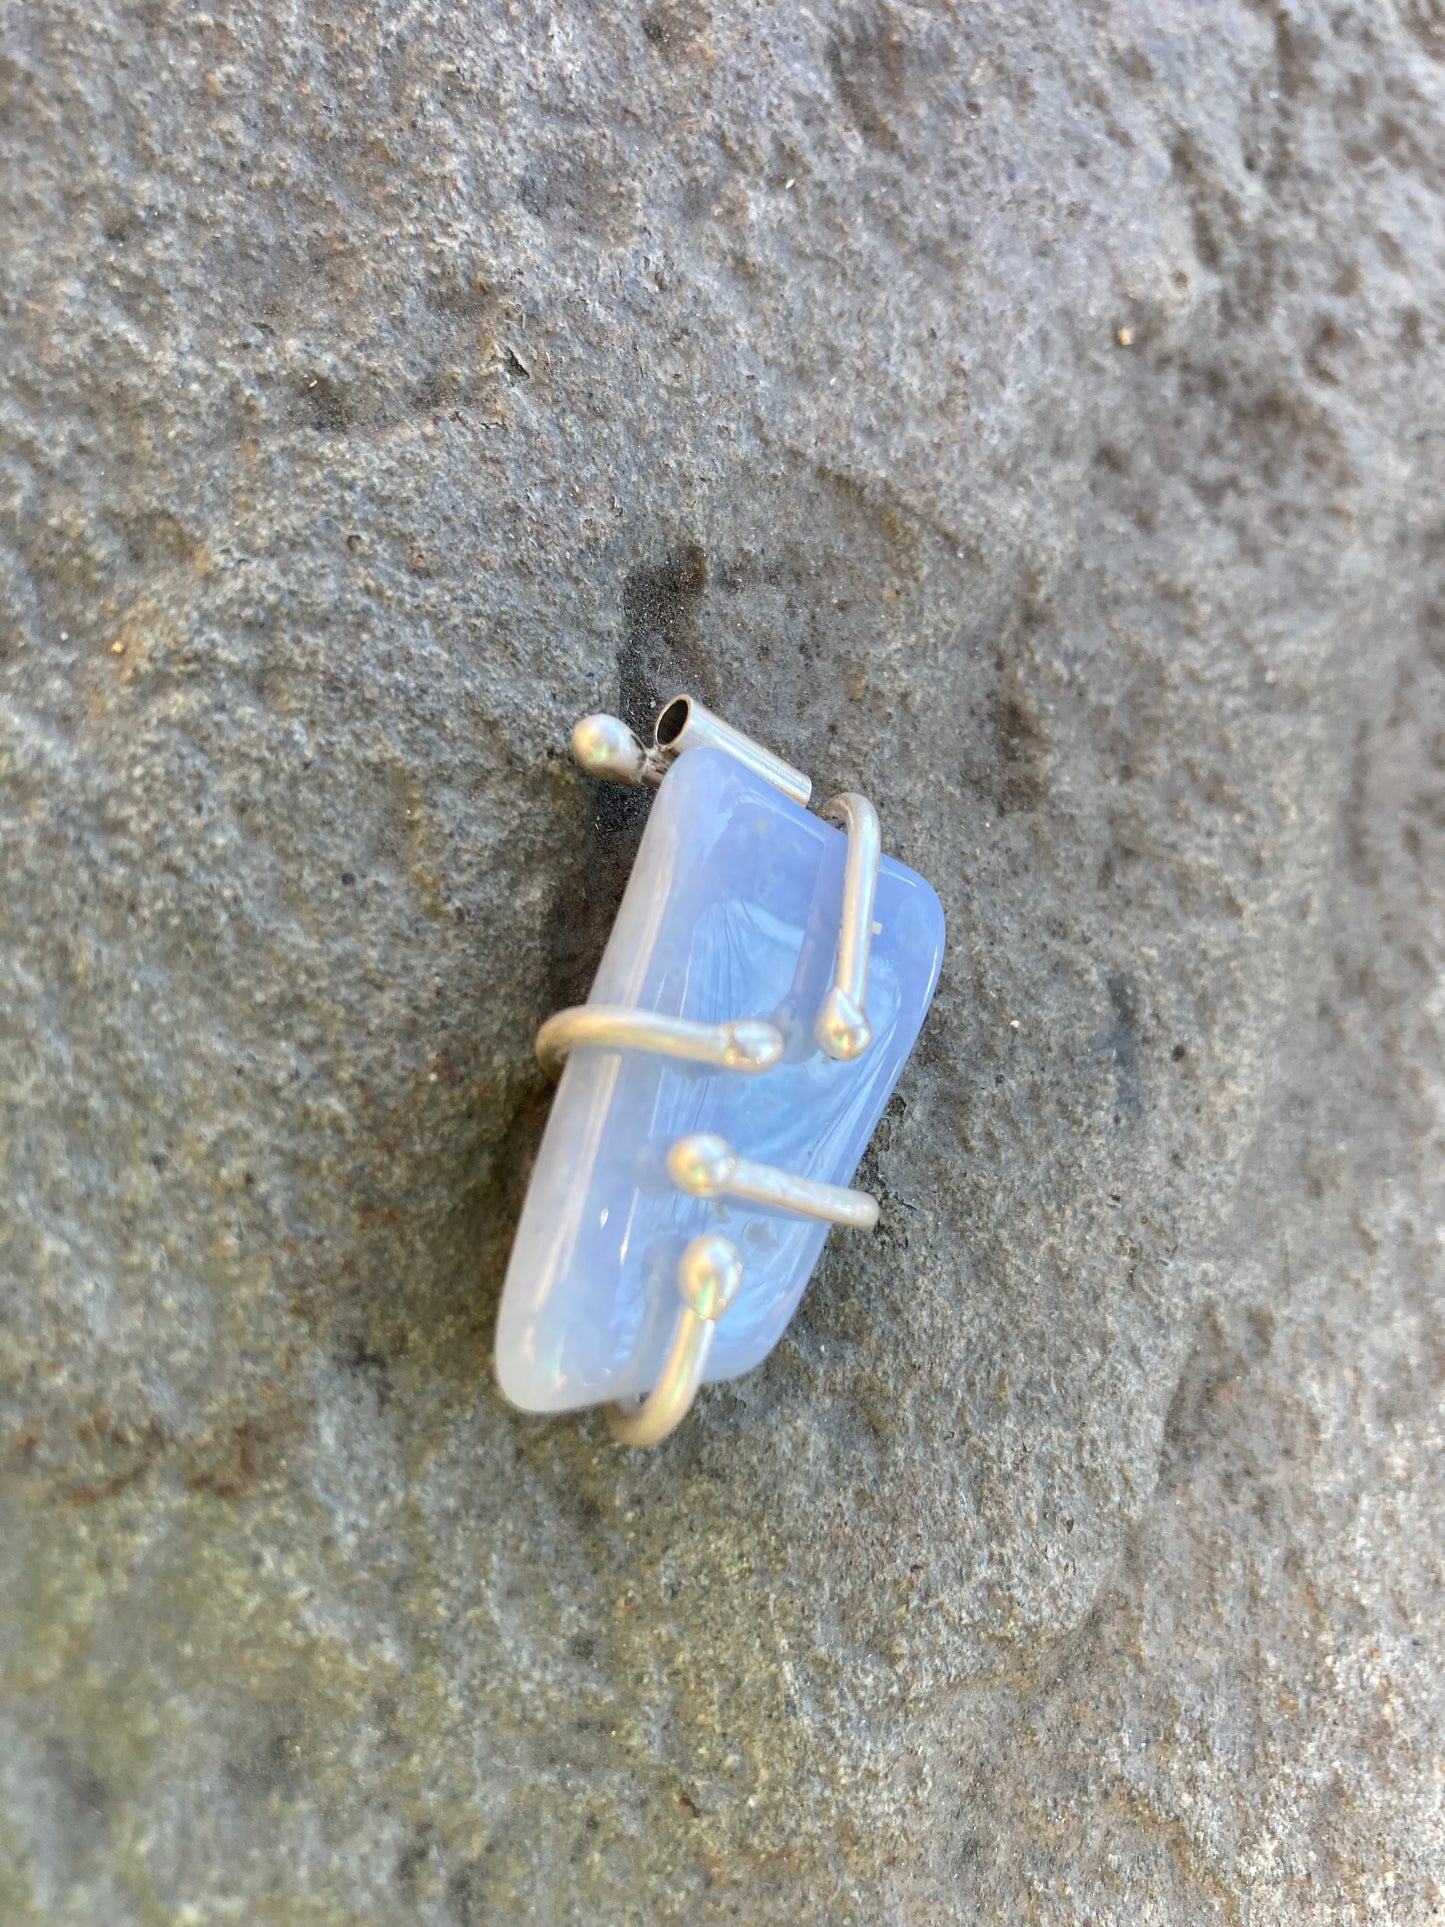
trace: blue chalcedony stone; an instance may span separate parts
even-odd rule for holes
[[[944,938],[942,907],[927,881],[885,855],[878,874],[867,1004],[874,1042],[858,1060],[840,1063],[822,1055],[813,1038],[813,1020],[832,975],[847,838],[719,749],[698,746],[681,755],[660,786],[589,1000],[706,1021],[762,1016],[777,1024],[787,1041],[781,1062],[761,1075],[705,1070],[645,1054],[578,1047],[563,1070],[513,1246],[498,1322],[495,1366],[504,1395],[523,1409],[553,1413],[649,1391],[666,1353],[679,1310],[674,1268],[686,1242],[704,1230],[721,1229],[743,1255],[743,1283],[718,1325],[704,1378],[729,1379],[760,1363],[784,1331],[820,1253],[828,1227],[763,1205],[688,1197],[672,1184],[664,1164],[675,1139],[700,1130],[723,1136],[741,1157],[836,1184],[849,1183],[916,1038],[936,986]]]

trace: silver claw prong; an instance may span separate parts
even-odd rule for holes
[[[872,1230],[878,1222],[879,1205],[868,1192],[831,1184],[739,1157],[726,1140],[712,1133],[698,1131],[674,1141],[667,1154],[667,1169],[674,1183],[687,1194],[704,1199],[730,1197],[853,1229]]]
[[[741,1256],[730,1240],[718,1233],[706,1233],[690,1241],[678,1261],[677,1286],[683,1302],[666,1359],[653,1389],[637,1405],[612,1404],[605,1409],[609,1425],[617,1440],[631,1446],[652,1446],[668,1436],[689,1410],[700,1384],[718,1320],[736,1295],[743,1273]]]
[[[546,1020],[538,1031],[534,1049],[540,1065],[550,1074],[557,1075],[571,1050],[582,1046],[620,1051],[634,1050],[712,1069],[758,1075],[778,1062],[785,1044],[780,1032],[767,1020],[749,1018],[703,1023],[644,1010],[603,1004],[590,1004],[566,1008]]]
[[[848,837],[838,938],[831,984],[820,1006],[814,1026],[814,1037],[825,1054],[841,1062],[858,1058],[868,1049],[873,1037],[867,1016],[866,999],[876,886],[881,854],[881,830],[876,810],[866,798],[854,793],[844,793],[830,800],[819,813],[842,824]]]

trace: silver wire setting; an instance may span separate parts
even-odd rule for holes
[[[705,1024],[620,1006],[586,1005],[565,1009],[548,1018],[537,1033],[536,1054],[545,1071],[556,1076],[573,1048],[647,1052],[716,1071],[763,1075],[779,1061],[785,1041],[776,1026],[755,1017]],[[692,1239],[679,1258],[676,1279],[681,1306],[665,1362],[653,1390],[640,1400],[607,1405],[606,1414],[615,1438],[634,1447],[659,1443],[678,1425],[696,1397],[718,1322],[734,1299],[743,1279],[742,1256],[728,1237],[713,1231]],[[584,773],[606,780],[657,787],[682,751],[701,743],[724,750],[804,808],[813,789],[807,777],[687,695],[677,695],[658,713],[652,745],[644,745],[625,723],[609,714],[583,717],[571,732],[571,754]],[[821,1051],[838,1062],[854,1061],[871,1046],[866,992],[882,834],[876,810],[868,800],[849,791],[827,801],[818,814],[843,826],[847,839],[841,911],[830,985],[814,1020],[813,1035]],[[750,1161],[713,1133],[692,1133],[672,1143],[665,1166],[677,1189],[697,1198],[735,1197],[835,1225],[867,1230],[878,1223],[879,1203],[869,1194]]]

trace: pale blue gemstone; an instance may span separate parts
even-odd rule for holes
[[[937,981],[944,938],[942,907],[928,882],[885,855],[877,883],[867,1005],[874,1041],[853,1063],[830,1060],[813,1042],[812,1021],[830,980],[840,909],[846,838],[720,750],[698,746],[679,757],[657,792],[637,859],[589,999],[706,1021],[765,1016],[788,1040],[782,1061],[766,1073],[709,1072],[640,1053],[577,1049],[560,1080],[512,1251],[499,1316],[495,1362],[502,1391],[524,1410],[559,1411],[646,1392],[654,1382],[678,1316],[675,1263],[686,1242],[706,1229],[722,1229],[743,1255],[744,1283],[717,1327],[705,1377],[714,1381],[744,1373],[765,1358],[789,1323],[829,1228],[768,1207],[685,1196],[670,1181],[663,1161],[673,1140],[698,1130],[722,1135],[742,1157],[836,1184],[849,1183],[919,1031]]]

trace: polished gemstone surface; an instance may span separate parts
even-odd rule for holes
[[[840,910],[846,838],[718,749],[696,748],[682,754],[662,783],[588,1002],[630,1006],[705,1021],[764,1016],[786,1037],[782,1061],[761,1075],[706,1071],[648,1055],[578,1047],[563,1070],[514,1243],[498,1321],[496,1365],[502,1392],[525,1410],[560,1411],[648,1391],[665,1354],[680,1305],[673,1277],[679,1252],[699,1232],[722,1229],[743,1255],[743,1284],[719,1324],[704,1379],[732,1378],[762,1361],[784,1330],[821,1251],[828,1227],[763,1205],[686,1196],[669,1180],[668,1147],[686,1132],[716,1132],[746,1158],[840,1185],[849,1183],[918,1033],[936,984],[944,937],[942,909],[929,883],[886,855],[879,870],[867,1003],[874,1043],[854,1062],[835,1062],[817,1049],[812,1024],[830,978]]]

